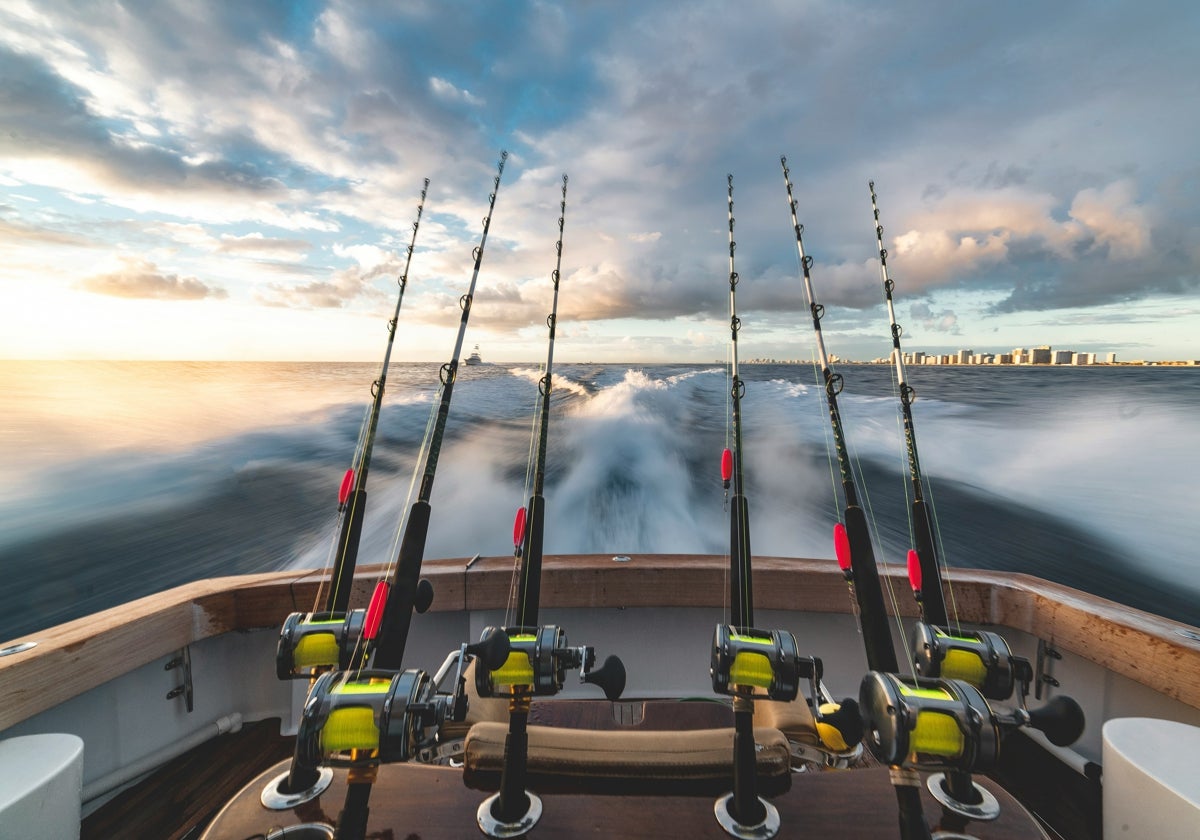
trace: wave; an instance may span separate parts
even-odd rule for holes
[[[990,370],[928,386],[914,407],[922,465],[951,564],[1029,572],[1197,624],[1193,512],[1200,494],[1189,473],[1200,423],[1200,391],[1144,388],[1133,406],[1104,380],[1075,373],[1052,390],[1037,376],[998,396]],[[0,541],[0,564],[13,571],[0,599],[0,639],[203,576],[327,564],[337,526],[335,493],[358,436],[365,401],[336,400],[322,390],[319,411],[265,417],[259,428],[217,434],[166,450],[151,442],[80,457],[46,456],[0,499],[7,527]],[[558,365],[555,370],[545,492],[547,553],[727,553],[729,530],[718,460],[729,439],[728,371],[718,367]],[[461,371],[431,499],[433,510],[426,557],[510,554],[513,511],[528,499],[531,421],[541,371],[533,366],[486,366]],[[839,476],[830,455],[829,421],[822,387],[803,366],[745,366],[744,455],[753,549],[756,554],[832,558],[831,530],[839,510]],[[438,388],[435,366],[404,367],[390,381],[372,468],[360,563],[392,561],[411,497],[416,459]],[[839,399],[847,437],[872,506],[881,559],[899,561],[907,548],[907,474],[896,402],[885,371],[854,368]],[[326,368],[317,388],[343,394],[350,378],[359,392],[369,370]],[[308,369],[296,372],[295,388],[315,379]]]

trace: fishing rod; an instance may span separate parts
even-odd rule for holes
[[[727,176],[728,190],[729,283],[730,305],[731,355],[731,386],[733,441],[733,451],[725,450],[722,456],[722,478],[729,482],[728,469],[732,470],[733,496],[730,514],[731,624],[735,627],[750,627],[754,625],[751,556],[747,501],[744,490],[741,401],[745,393],[745,384],[740,378],[738,364],[738,335],[741,324],[736,312],[736,288],[740,279],[735,267],[733,178],[731,173]]]
[[[934,625],[947,624],[947,615],[941,580],[940,566],[933,534],[931,513],[925,499],[911,406],[917,394],[907,381],[901,344],[902,327],[897,323],[892,295],[894,282],[889,275],[887,263],[888,254],[883,242],[883,233],[874,182],[870,181],[869,186],[874,218],[882,281],[890,322],[894,363],[898,384],[907,459],[913,495],[911,505],[914,549],[909,552],[908,562],[911,580],[925,620]]]
[[[479,245],[473,249],[474,267],[468,291],[460,300],[462,314],[451,360],[440,368],[441,396],[426,453],[425,464],[417,500],[411,507],[391,580],[379,580],[364,619],[363,639],[373,642],[373,671],[327,673],[314,684],[305,707],[305,721],[298,736],[297,755],[307,748],[307,765],[318,763],[320,756],[338,752],[340,746],[349,754],[348,786],[343,811],[339,814],[335,836],[339,840],[359,840],[365,836],[369,812],[368,801],[380,760],[406,760],[429,728],[436,730],[447,713],[446,705],[433,702],[431,681],[425,672],[413,669],[401,672],[413,611],[425,612],[433,600],[432,586],[419,579],[431,513],[430,499],[471,307],[507,154],[501,151]],[[352,713],[379,705],[378,718],[399,721],[398,731],[415,733],[411,736],[367,737]],[[354,702],[372,705],[354,707]]]
[[[748,505],[745,497],[741,427],[741,399],[746,389],[739,375],[737,341],[741,324],[736,312],[736,289],[739,279],[735,266],[733,175],[727,175],[728,254],[731,345],[731,384],[733,449],[722,452],[722,477],[727,491],[732,477],[734,495],[730,512],[730,625],[718,624],[715,631],[710,671],[715,692],[733,695],[734,727],[732,792],[716,800],[715,817],[726,832],[736,837],[773,837],[780,829],[778,810],[756,793],[756,762],[753,740],[753,700],[754,694],[790,702],[798,693],[796,637],[786,631],[757,631],[753,626],[751,559],[749,540]],[[740,672],[739,654],[743,663],[751,660],[750,649],[767,662],[767,676],[755,684]]]
[[[516,626],[537,626],[540,604],[540,583],[542,560],[545,510],[544,489],[554,351],[568,179],[563,173],[558,224],[559,237],[556,243],[556,264],[551,276],[553,284],[553,299],[551,311],[546,320],[549,332],[547,358],[545,373],[539,382],[540,414],[538,422],[533,491],[527,506],[519,510],[514,525],[514,537],[520,537],[515,546],[522,552],[517,593]]]
[[[418,586],[431,512],[430,499],[448,417],[464,339],[494,208],[508,154],[502,150],[493,181],[494,187],[489,197],[488,214],[482,220],[481,242],[473,249],[474,267],[468,290],[459,300],[462,313],[451,360],[440,369],[441,397],[427,450],[426,459],[417,499],[411,507],[396,563],[396,570],[386,598],[375,646],[373,664],[376,668],[399,669],[402,665],[414,608],[428,607],[429,596],[425,587]]]
[[[392,319],[388,323],[388,339],[379,377],[371,386],[373,400],[355,460],[343,479],[339,495],[339,509],[345,511],[338,541],[338,552],[333,579],[326,606],[328,612],[344,613],[348,606],[365,513],[367,498],[366,483],[376,436],[399,315],[408,280],[408,274],[430,181],[427,177],[422,188],[411,240],[408,246],[404,270],[398,280],[399,291]]]
[[[821,370],[844,498],[843,522],[835,526],[835,547],[839,564],[854,590],[859,608],[861,625],[869,669],[895,673],[898,666],[885,608],[881,585],[865,512],[860,505],[837,400],[843,386],[842,376],[832,371],[824,343],[821,325],[824,309],[815,299],[810,274],[813,258],[805,254],[802,235],[804,229],[797,219],[797,206],[786,158],[780,157],[806,294],[811,312]]]
[[[710,669],[713,691],[731,696],[734,721],[732,791],[714,802],[714,814],[721,828],[733,838],[773,838],[779,831],[781,823],[777,808],[756,794],[757,759],[754,738],[754,700],[760,699],[789,703],[797,700],[801,678],[809,681],[815,707],[819,705],[818,683],[821,673],[821,660],[799,655],[797,637],[788,630],[766,630],[753,627],[751,556],[749,538],[748,505],[744,491],[741,403],[746,388],[739,375],[737,343],[741,323],[736,311],[736,288],[740,279],[735,266],[733,175],[727,175],[728,238],[730,303],[733,451],[725,449],[722,454],[722,478],[727,493],[732,479],[734,492],[731,512],[730,573],[730,622],[715,625]]]
[[[896,319],[893,297],[894,281],[890,278],[874,181],[869,182],[881,276],[889,318],[909,473],[913,494],[911,506],[914,549],[909,550],[907,560],[909,579],[922,616],[913,628],[914,672],[925,680],[916,684],[925,687],[923,699],[953,710],[955,718],[991,719],[994,738],[963,739],[944,752],[932,749],[937,767],[945,772],[930,778],[929,788],[944,809],[939,828],[962,832],[969,820],[985,820],[999,815],[999,807],[989,793],[972,782],[972,771],[994,759],[1000,748],[1000,740],[1017,727],[1030,726],[1041,729],[1050,741],[1063,747],[1076,739],[1083,728],[1083,713],[1073,699],[1061,695],[1041,709],[1027,710],[1026,701],[1034,670],[1028,660],[1013,654],[1005,638],[993,632],[949,627],[930,509],[925,501],[911,406],[917,395],[906,378],[900,339],[903,331]],[[872,674],[863,682],[866,714],[879,724],[877,730],[886,732],[899,707],[909,705],[908,713],[915,719],[922,712],[900,680],[892,675]],[[913,744],[901,744],[902,738],[884,737],[879,743],[888,758],[915,764],[908,754]],[[1010,714],[993,712],[987,700],[1009,700],[1020,684],[1019,709]],[[910,752],[929,751],[929,744]]]
[[[372,402],[361,428],[351,466],[344,475],[338,494],[338,511],[343,516],[335,547],[336,556],[330,588],[326,595],[325,612],[295,613],[289,615],[282,626],[277,654],[277,675],[282,680],[316,677],[322,669],[348,668],[366,652],[358,645],[365,615],[364,609],[348,612],[348,608],[367,503],[367,479],[378,427],[399,315],[408,281],[408,274],[430,181],[426,177],[421,191],[403,272],[398,279],[399,290],[392,319],[388,323],[388,338],[379,376],[371,385]]]
[[[845,440],[837,398],[843,387],[842,377],[832,371],[825,348],[821,326],[824,309],[815,299],[811,279],[812,257],[805,254],[802,235],[804,227],[798,222],[797,207],[786,157],[780,157],[806,295],[810,308],[843,492],[843,523],[835,524],[834,537],[837,560],[853,590],[859,607],[859,621],[870,671],[891,674],[899,669],[893,645],[876,562],[865,512],[859,504],[852,466]],[[891,766],[891,779],[897,798],[901,836],[906,840],[928,840],[931,835],[923,814],[919,790],[920,778],[916,771],[901,767],[898,761]]]
[[[540,410],[534,434],[536,438],[533,491],[527,507],[519,507],[514,524],[514,547],[520,559],[516,597],[516,624],[500,628],[485,627],[482,643],[494,635],[507,638],[510,652],[501,666],[482,661],[476,663],[475,684],[480,696],[508,695],[509,727],[505,741],[499,792],[483,800],[477,811],[477,822],[483,834],[500,839],[523,835],[539,821],[542,811],[541,799],[526,787],[529,753],[528,720],[532,696],[554,696],[563,687],[567,668],[580,669],[580,681],[600,686],[609,700],[617,700],[625,688],[626,672],[618,657],[609,655],[601,668],[593,669],[595,654],[593,647],[569,645],[565,631],[557,625],[539,625],[540,585],[544,524],[544,488],[554,350],[568,178],[564,173],[562,181],[555,268],[551,274],[554,290],[552,309],[546,321],[549,331],[546,371],[539,383]]]
[[[335,544],[336,560],[323,612],[291,613],[282,625],[276,657],[277,675],[281,680],[315,678],[323,671],[360,664],[365,656],[365,647],[360,644],[366,610],[348,611],[349,602],[367,503],[367,479],[378,427],[399,315],[408,281],[408,274],[430,181],[427,177],[423,183],[403,272],[398,279],[399,290],[392,319],[388,323],[388,338],[379,376],[371,386],[372,403],[361,429],[352,464],[343,478],[338,495],[339,511],[342,515],[341,527]],[[312,788],[321,778],[317,769],[295,759],[280,789],[285,795]]]

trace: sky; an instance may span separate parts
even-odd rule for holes
[[[727,175],[733,175],[740,357],[812,358],[813,333],[780,162],[786,155],[828,352],[853,360],[883,356],[891,346],[868,183],[875,182],[904,350],[997,352],[1040,345],[1147,360],[1200,358],[1200,58],[1200,5],[1190,2],[749,2],[466,2],[435,0],[396,3],[5,0],[0,6],[0,358],[372,361],[381,359],[425,177],[430,184],[405,286],[393,360],[444,361],[451,356],[501,150],[508,151],[464,340],[492,362],[537,360],[545,355],[563,174],[568,176],[555,359],[570,362],[710,362],[727,359],[730,334]]]

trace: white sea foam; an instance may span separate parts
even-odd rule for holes
[[[1150,383],[1135,402],[1106,384],[1118,371],[1068,376],[1072,395],[1050,394],[1036,374],[1025,389],[995,396],[991,371],[961,383],[975,389],[970,399],[928,392],[914,406],[922,467],[935,506],[944,493],[1006,507],[1010,522],[1042,512],[1104,545],[1166,587],[1195,586],[1200,487],[1192,477],[1200,432],[1196,398]],[[728,524],[718,470],[720,449],[728,443],[729,381],[725,368],[563,366],[556,374],[550,427],[545,548],[548,553],[726,553]],[[280,545],[279,561],[307,567],[325,565],[336,526],[333,497],[354,445],[372,370],[361,367],[322,380],[316,369],[292,370],[288,385],[345,392],[352,377],[363,397],[351,403],[318,396],[319,413],[266,413],[258,427],[242,430],[248,388],[264,379],[261,369],[230,389],[237,422],[235,432],[163,451],[158,429],[140,446],[132,429],[120,451],[106,451],[103,441],[81,441],[86,456],[72,458],[38,440],[0,440],[25,471],[0,500],[6,527],[0,548],[89,526],[170,517],[182,530],[197,522],[187,544],[201,553],[212,535],[210,508],[228,516],[228,500],[259,475],[281,475],[316,486],[317,509],[275,508],[269,516],[298,516],[295,544]],[[510,554],[513,511],[527,500],[531,421],[538,368],[489,366],[460,373],[431,502],[434,508],[426,557]],[[806,369],[770,369],[770,379],[748,381],[743,403],[745,472],[754,554],[832,557],[830,529],[840,505],[839,475],[829,456],[830,424],[823,389]],[[437,387],[435,366],[393,372],[376,447],[360,563],[390,562],[409,505],[412,470]],[[872,477],[861,490],[881,507],[904,499],[907,475],[896,399],[869,392],[862,382],[880,371],[852,370],[839,401],[848,444]],[[268,516],[249,495],[237,516]],[[328,474],[328,506],[320,495],[321,476]],[[85,563],[92,546],[81,543],[79,562]],[[229,553],[229,545],[212,543],[212,553]],[[949,557],[955,564],[974,565],[971,557]],[[1038,545],[1022,546],[1036,564]]]

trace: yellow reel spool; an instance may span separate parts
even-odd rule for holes
[[[335,667],[339,664],[340,645],[336,636],[332,633],[310,633],[300,638],[293,649],[292,660],[295,668],[311,668],[321,666]],[[343,623],[337,622],[339,626]]]
[[[964,737],[954,716],[943,711],[932,709],[920,709],[917,713],[909,737],[908,746],[910,755],[931,755],[946,758],[956,758],[963,754],[965,742]],[[923,688],[897,683],[900,694],[904,697],[953,703],[956,699],[944,688]]]
[[[517,685],[534,685],[534,671],[527,652],[520,650],[511,650],[502,667],[491,672],[492,681],[494,685],[512,686]],[[522,643],[531,644],[536,641],[536,636],[528,636],[523,635],[510,637],[510,644],[517,644]]]
[[[788,631],[761,629],[718,624],[714,630],[710,671],[714,691],[721,694],[746,697],[762,697],[787,703],[797,698],[800,678],[819,679],[819,661],[798,655],[796,637]]]
[[[912,752],[916,754],[934,755],[947,758],[956,758],[962,755],[964,748],[964,739],[956,721],[952,716],[936,711],[922,711],[917,714],[916,724],[909,737],[909,745]]]
[[[363,653],[359,646],[365,611],[353,610],[347,613],[292,613],[285,620],[281,629],[276,654],[276,672],[279,680],[314,679],[327,670],[350,670],[352,660]]]
[[[859,701],[872,752],[880,761],[891,766],[954,768],[969,771],[992,764],[998,755],[999,737],[997,718],[979,689],[962,680],[936,680],[925,678],[905,678],[882,672],[870,672],[862,680]]]
[[[379,746],[379,731],[374,718],[374,710],[369,707],[349,707],[332,710],[321,731],[320,741],[322,749],[329,753],[345,752],[354,749],[377,750]]]
[[[766,689],[770,688],[774,680],[774,671],[768,657],[764,654],[748,651],[739,651],[735,656],[729,672],[729,682],[736,686],[752,686]]]
[[[959,679],[978,687],[983,685],[987,677],[987,668],[980,656],[972,651],[952,648],[947,650],[941,665],[941,677],[947,679]]]
[[[353,749],[373,751],[379,748],[380,737],[374,705],[350,705],[346,698],[361,697],[365,703],[372,703],[367,698],[377,698],[386,695],[391,685],[391,680],[374,677],[361,681],[350,681],[335,685],[329,693],[340,700],[339,706],[331,710],[321,730],[321,747],[328,753],[344,752]]]

